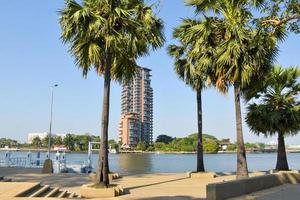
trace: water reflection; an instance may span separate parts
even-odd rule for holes
[[[117,159],[119,169],[126,174],[141,174],[146,173],[144,172],[151,173],[153,170],[152,155],[150,154],[120,154]]]

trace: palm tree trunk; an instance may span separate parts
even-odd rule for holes
[[[284,135],[282,133],[278,133],[278,144],[277,157],[276,170],[289,170],[287,159],[286,151],[285,146]]]
[[[236,124],[237,144],[237,179],[241,179],[249,177],[248,176],[248,170],[247,166],[246,153],[244,143],[242,127],[241,104],[240,106],[240,88],[238,85],[234,85],[235,106],[236,116]]]
[[[108,175],[109,171],[108,156],[108,136],[109,114],[110,92],[111,73],[110,75],[111,63],[111,57],[110,53],[107,57],[105,65],[104,82],[103,100],[102,115],[101,140],[99,156],[98,163],[98,168],[96,178],[96,184],[101,186],[106,187],[109,185],[109,179]]]
[[[197,109],[198,127],[198,136],[197,153],[197,172],[204,172],[205,170],[204,166],[203,153],[203,146],[202,129],[202,93],[201,95],[202,91],[201,90],[197,90]]]

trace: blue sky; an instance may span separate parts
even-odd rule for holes
[[[25,141],[29,132],[43,132],[49,130],[50,100],[50,86],[56,83],[60,85],[55,90],[53,132],[66,133],[85,133],[100,134],[100,124],[103,78],[98,78],[92,70],[87,79],[83,79],[80,72],[74,64],[73,59],[67,51],[67,47],[60,42],[60,30],[57,11],[63,7],[64,0],[30,0],[24,1],[16,0],[2,1],[0,16],[0,108],[0,137],[7,137]],[[165,30],[167,42],[163,48],[138,61],[139,65],[153,69],[152,85],[154,89],[154,136],[161,134],[167,134],[176,137],[181,137],[197,131],[196,120],[196,97],[194,92],[177,78],[173,71],[173,60],[167,55],[166,50],[167,45],[173,43],[172,36],[172,29],[180,23],[181,18],[193,15],[193,10],[184,6],[183,0],[161,0],[159,16],[165,21]],[[235,142],[235,121],[232,89],[227,96],[218,94],[214,89],[204,91],[203,98],[204,120],[204,132],[214,135],[219,138],[229,138]],[[285,66],[299,64],[300,45],[300,37],[291,34],[281,46],[281,52],[277,62]],[[120,87],[117,83],[113,83],[111,93],[110,138],[116,139],[118,124],[120,117]],[[246,141],[261,141],[266,142],[277,138],[267,139],[252,135],[244,123],[244,135]],[[296,136],[287,140],[290,144],[300,143],[300,136]]]

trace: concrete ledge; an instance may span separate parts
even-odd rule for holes
[[[85,198],[106,198],[115,197],[120,195],[123,193],[123,189],[121,186],[117,185],[111,185],[110,187],[106,188],[96,188],[90,187],[94,184],[89,184],[81,186],[80,191],[81,196]]]
[[[268,175],[260,176],[244,179],[212,184],[208,184],[206,188],[207,192],[207,200],[222,200],[228,198],[236,197],[266,189],[277,186],[285,184],[295,184],[300,183],[300,173],[285,173],[280,173],[272,174]]]
[[[121,177],[118,173],[112,172],[111,172],[107,175],[109,176],[109,180],[111,181],[117,179]],[[95,182],[96,177],[96,173],[91,173],[90,172],[89,177],[92,182]]]
[[[187,177],[190,178],[213,178],[217,177],[217,174],[214,172],[187,172]]]
[[[299,170],[292,170],[294,169],[286,171],[282,171],[274,169],[273,169],[269,171],[270,174],[279,173],[299,173]]]

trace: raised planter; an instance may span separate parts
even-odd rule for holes
[[[111,172],[108,174],[109,178],[110,181],[120,178],[120,175],[119,174],[114,172]],[[90,172],[89,177],[92,182],[95,182],[96,177],[96,173],[91,173]]]
[[[187,177],[190,178],[213,178],[217,177],[216,173],[214,172],[187,172]]]
[[[119,185],[111,185],[107,188],[97,188],[93,187],[92,188],[93,184],[87,184],[82,186],[81,185],[80,192],[81,196],[85,198],[106,198],[115,197],[121,195],[123,192],[123,188]]]
[[[42,170],[42,173],[45,174],[52,174],[54,170],[53,167],[53,163],[51,159],[46,159],[48,160],[45,160]]]

